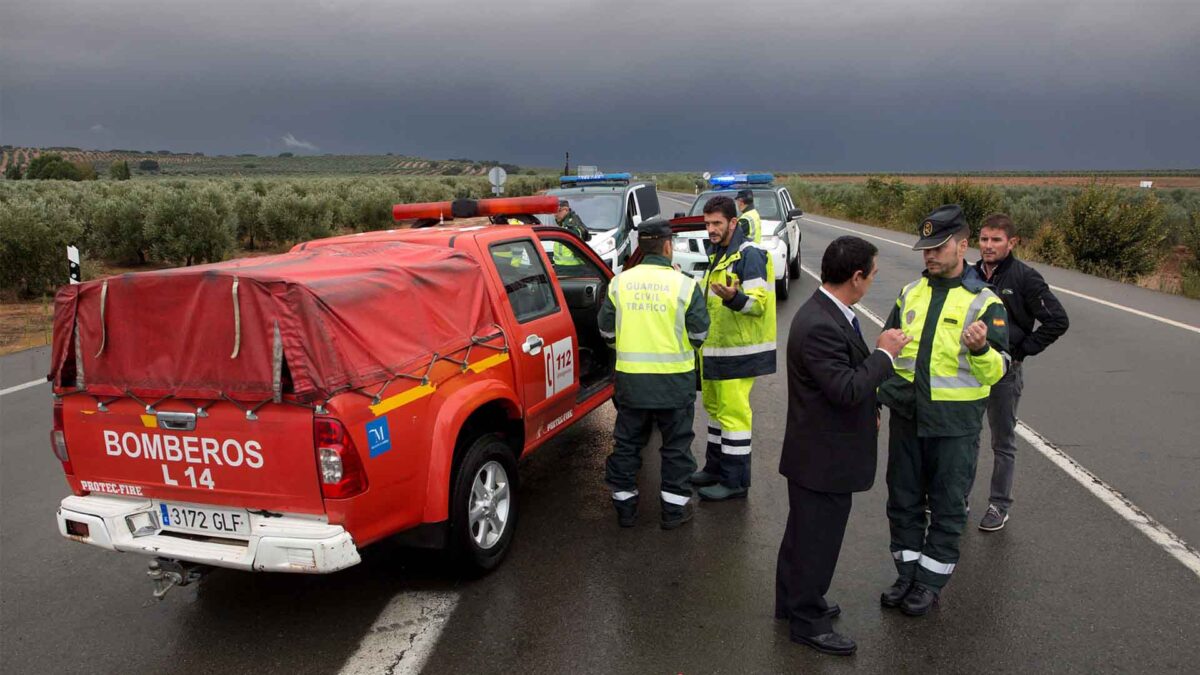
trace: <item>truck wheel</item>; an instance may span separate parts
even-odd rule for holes
[[[787,300],[790,295],[790,281],[789,274],[785,273],[782,278],[776,279],[775,284],[776,295],[778,300]]]
[[[492,570],[500,564],[510,546],[517,519],[517,465],[510,447],[498,434],[487,434],[476,439],[466,451],[455,478],[451,507],[451,548],[457,562],[469,572],[479,574]]]
[[[794,258],[788,262],[788,276],[792,279],[799,279],[801,275],[801,267],[800,252],[797,251]]]

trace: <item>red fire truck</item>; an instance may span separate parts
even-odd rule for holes
[[[52,373],[55,397],[52,445],[71,489],[57,513],[62,536],[107,549],[149,556],[157,594],[197,578],[211,566],[258,571],[329,573],[359,563],[361,547],[394,535],[414,545],[449,548],[467,567],[485,571],[499,564],[511,542],[519,511],[517,461],[611,398],[614,355],[599,336],[595,319],[612,272],[587,244],[558,227],[489,224],[495,217],[554,212],[556,197],[530,197],[396,206],[397,218],[436,218],[441,226],[365,233],[307,242],[285,254],[113,277],[63,288],[56,297]],[[557,265],[555,252],[569,252],[571,265]]]

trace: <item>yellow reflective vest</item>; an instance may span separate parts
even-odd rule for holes
[[[895,375],[879,387],[879,399],[896,413],[916,421],[919,436],[953,436],[977,433],[981,425],[981,418],[991,386],[1000,380],[1007,370],[1010,358],[1007,353],[1007,316],[1002,301],[969,267],[962,277],[953,279],[924,277],[904,286],[884,328],[900,328],[912,339],[894,360]],[[988,343],[980,353],[971,353],[962,341],[963,330],[974,321],[984,321],[988,331]]]
[[[756,208],[749,208],[741,214],[740,218],[746,222],[747,238],[757,244],[762,244],[762,225],[760,215]]]
[[[684,373],[694,370],[694,351],[685,324],[687,310],[697,286],[694,280],[670,267],[651,264],[642,264],[616,275],[609,286],[608,298],[615,311],[615,327],[616,371],[623,373],[659,374]],[[707,335],[691,336],[702,341]]]
[[[736,227],[728,248],[718,249],[706,242],[709,253],[709,267],[703,280],[710,320],[709,336],[703,347],[702,378],[713,380],[737,379],[774,373],[776,369],[776,303],[773,264],[764,249],[749,240],[741,227]],[[713,283],[739,286],[739,292],[730,300],[724,301],[710,288]]]

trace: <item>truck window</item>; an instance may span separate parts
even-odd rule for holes
[[[489,247],[492,260],[504,285],[505,291],[517,321],[522,323],[556,312],[559,308],[555,294],[542,260],[532,241],[526,239],[495,244]]]
[[[583,252],[580,248],[573,243],[554,240],[543,240],[542,245],[559,279],[578,278],[604,278],[599,270]]]
[[[644,221],[660,214],[660,207],[656,190],[650,186],[640,186],[635,191],[635,197],[638,203],[639,213]]]

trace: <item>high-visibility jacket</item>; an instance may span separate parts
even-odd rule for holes
[[[619,404],[637,408],[671,408],[693,402],[695,397],[695,351],[709,335],[709,321],[699,283],[672,268],[670,260],[662,256],[649,255],[642,263],[615,276],[612,280],[598,316],[598,327],[601,335],[616,351],[616,397]]]
[[[583,265],[584,261],[569,247],[557,242],[553,246],[552,262],[556,266],[576,266]],[[571,232],[581,239],[585,239],[587,231],[582,221],[572,209],[561,221],[556,221],[559,226]]]
[[[762,240],[762,225],[760,215],[756,208],[749,208],[741,214],[740,219],[746,222],[747,238],[757,244],[761,244]]]
[[[709,336],[703,347],[702,378],[719,380],[745,378],[774,373],[776,369],[776,302],[773,265],[765,250],[748,239],[742,228],[736,226],[728,247],[720,248],[706,241],[710,264],[703,279],[710,320]],[[729,300],[723,300],[710,288],[713,283],[740,286],[736,295]]]
[[[924,277],[904,286],[884,328],[900,328],[912,339],[894,360],[895,375],[879,387],[880,400],[902,416],[916,420],[919,436],[958,436],[977,432],[990,387],[1002,378],[1010,364],[1007,349],[1007,314],[999,297],[985,285],[973,268],[968,268],[962,277],[950,279]],[[962,342],[962,331],[974,321],[984,321],[988,331],[988,343],[980,353],[972,353]]]

